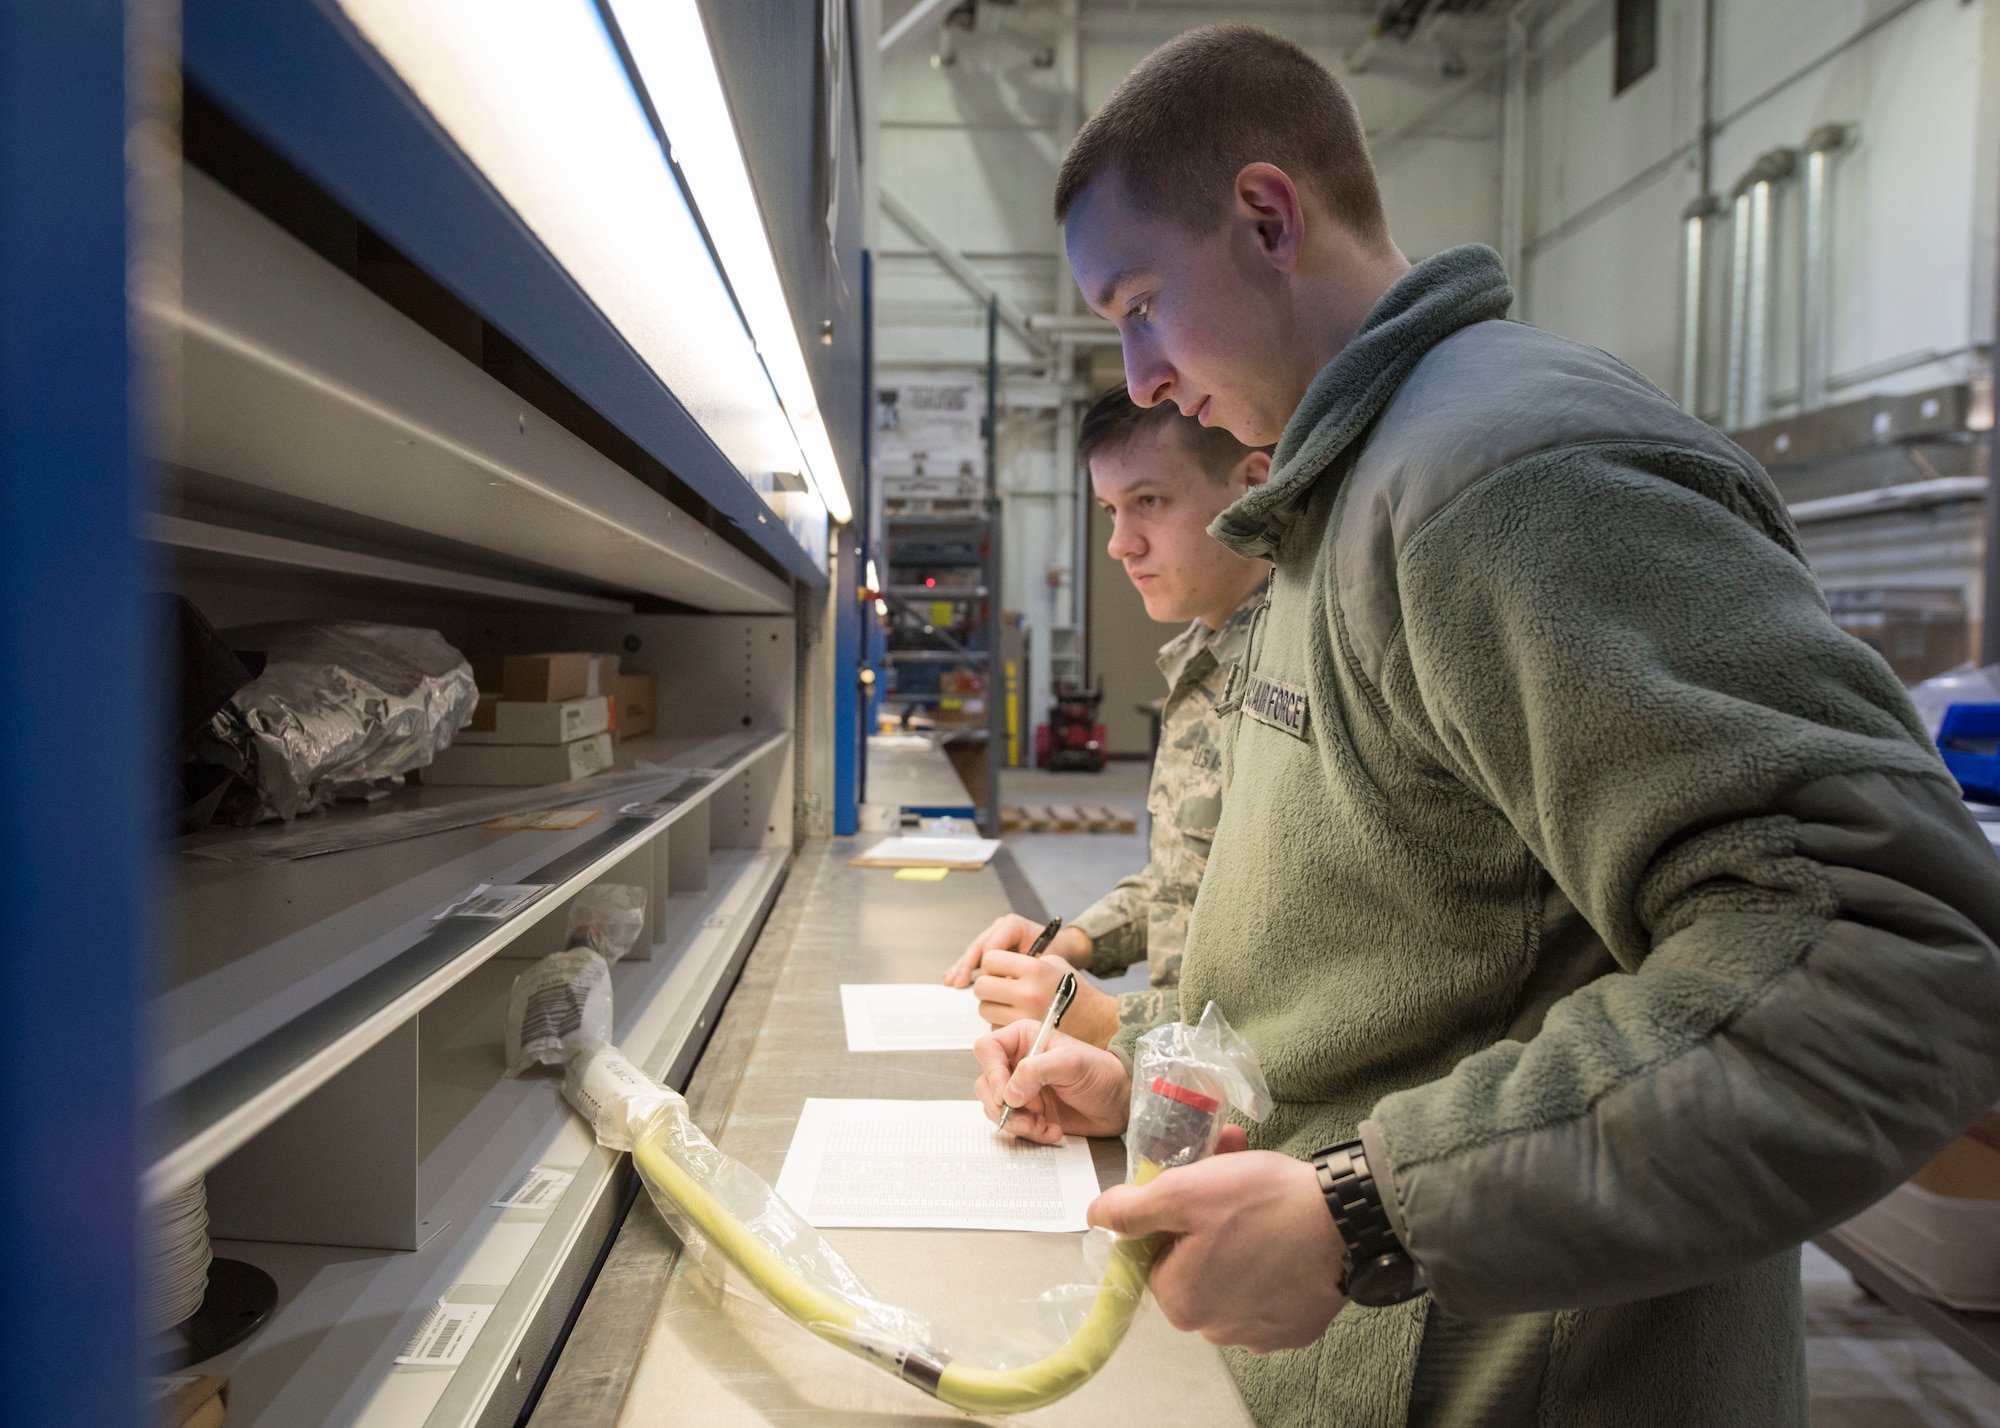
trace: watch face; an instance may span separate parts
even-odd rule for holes
[[[1403,1302],[1420,1293],[1423,1287],[1414,1261],[1402,1254],[1391,1254],[1356,1263],[1349,1277],[1348,1296],[1353,1302],[1366,1306],[1383,1306]]]

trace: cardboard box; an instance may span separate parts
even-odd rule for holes
[[[562,782],[587,776],[611,767],[614,759],[611,734],[604,732],[565,744],[549,745],[455,743],[439,752],[432,764],[421,770],[424,784],[442,786],[528,786]]]
[[[563,744],[610,730],[613,701],[604,697],[533,703],[481,698],[471,723],[452,737],[455,744],[550,745]]]
[[[591,657],[583,653],[552,653],[535,655],[511,655],[505,658],[501,688],[502,698],[509,702],[559,702],[587,697],[592,670]]]
[[[619,674],[616,684],[616,736],[621,740],[652,732],[656,726],[657,710],[657,684],[654,675],[643,673]]]
[[[548,703],[583,698],[608,697],[615,691],[619,656],[581,652],[556,652],[530,655],[510,655],[505,658],[500,689],[503,699],[513,702]]]

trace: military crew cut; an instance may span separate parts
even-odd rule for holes
[[[1078,426],[1077,457],[1085,466],[1096,456],[1122,447],[1146,430],[1167,427],[1177,432],[1185,450],[1192,454],[1214,482],[1221,484],[1244,458],[1257,448],[1245,446],[1222,427],[1205,427],[1193,418],[1182,415],[1170,401],[1143,408],[1133,402],[1126,387],[1109,388],[1089,408]]]
[[[1370,246],[1389,242],[1386,221],[1358,110],[1340,82],[1300,47],[1265,31],[1245,25],[1210,25],[1187,31],[1148,54],[1079,130],[1059,169],[1054,214],[1062,222],[1084,189],[1104,173],[1117,173],[1141,213],[1169,218],[1198,233],[1210,231],[1230,213],[1232,180],[1250,162],[1269,161],[1315,192],[1341,224]]]

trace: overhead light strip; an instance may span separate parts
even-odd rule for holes
[[[762,214],[702,17],[695,0],[604,0],[638,73],[632,77],[664,128],[671,160],[685,179],[707,233],[795,435],[809,481],[835,521],[846,524],[853,515]]]

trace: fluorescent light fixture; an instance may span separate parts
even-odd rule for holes
[[[867,589],[872,591],[881,589],[876,563],[870,558],[865,564],[865,585]]]
[[[338,0],[344,12],[743,476],[798,468],[815,460],[802,431],[828,448],[823,469],[833,469],[824,429],[790,412],[717,266],[592,0]]]
[[[611,9],[716,250],[791,425],[813,486],[837,523],[850,521],[852,513],[760,209],[696,0],[612,0]]]

